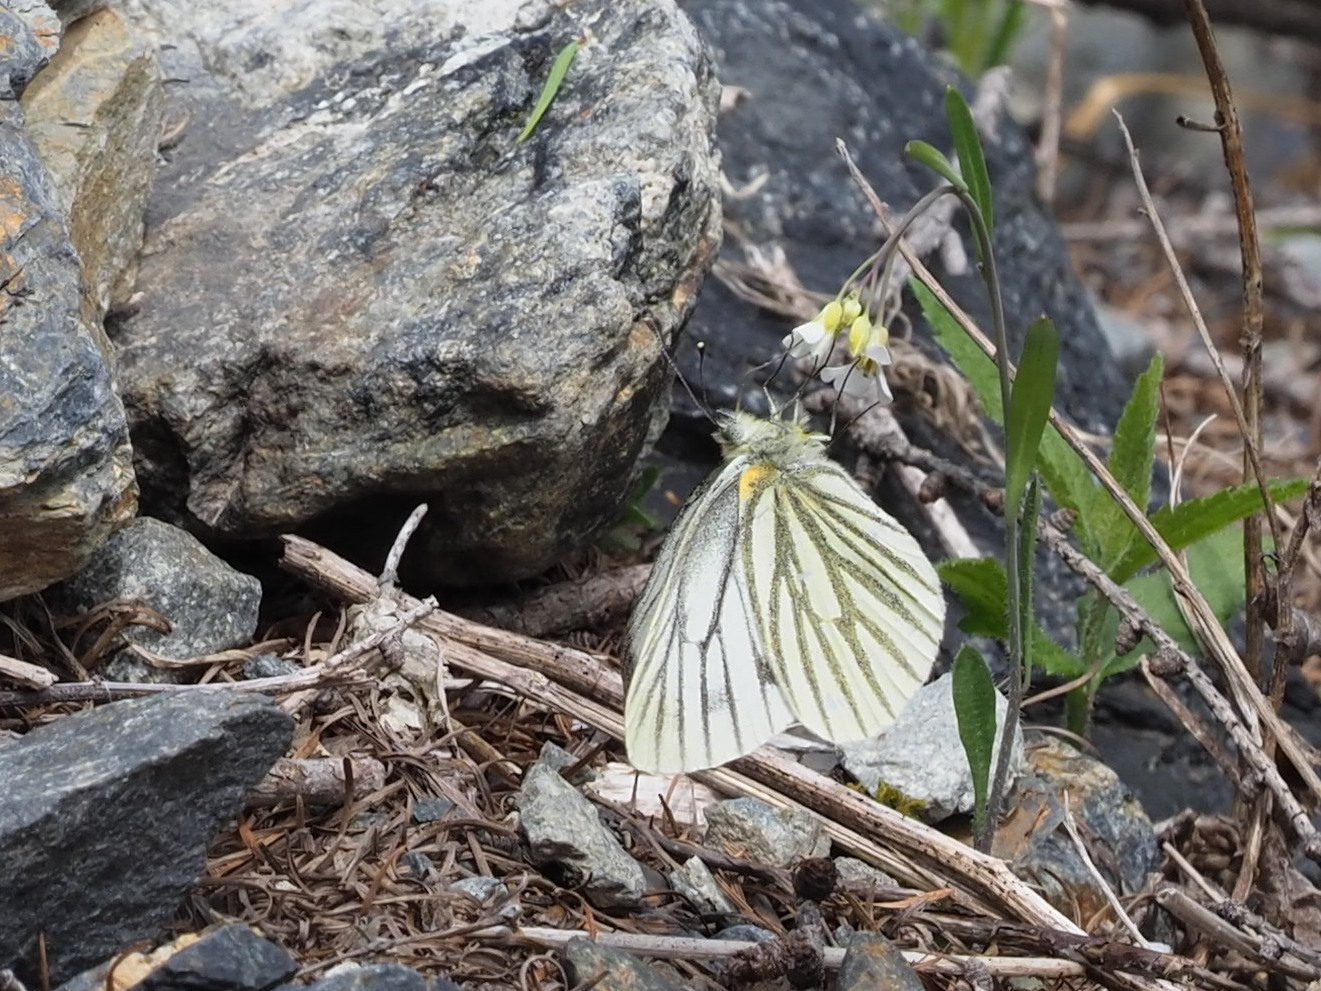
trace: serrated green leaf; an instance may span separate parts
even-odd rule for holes
[[[581,43],[579,39],[574,39],[559,52],[536,104],[516,142],[521,143],[531,136],[558,93],[570,67],[575,58]]]
[[[958,189],[967,192],[968,186],[958,171],[943,153],[925,141],[911,140],[905,146],[905,154],[934,171]]]
[[[1034,666],[1051,675],[1069,680],[1078,677],[1089,668],[1082,660],[1060,645],[1034,622],[1030,629],[1030,638]]]
[[[1114,432],[1111,451],[1107,464],[1112,474],[1141,510],[1145,513],[1149,500],[1154,459],[1155,432],[1161,378],[1163,373],[1163,359],[1158,353],[1137,380]],[[1114,497],[1101,490],[1092,502],[1089,514],[1088,527],[1097,544],[1097,563],[1107,570],[1123,557],[1127,549],[1142,538]]]
[[[1053,323],[1043,316],[1031,324],[1026,333],[1019,364],[1012,387],[1009,421],[1006,428],[1006,474],[1005,497],[1006,512],[1017,512],[1022,500],[1024,489],[1035,465],[1042,437],[1053,401],[1059,350],[1059,339]]]
[[[965,610],[965,616],[960,620],[959,627],[965,633],[1004,640],[1008,634],[1007,611],[1007,580],[1004,568],[999,561],[991,558],[946,560],[936,566],[940,577],[957,595]],[[1057,643],[1033,621],[1028,628],[1033,663],[1050,674],[1067,678],[1076,677],[1087,669],[1083,662]]]
[[[1229,526],[1187,548],[1186,555],[1189,573],[1195,585],[1206,599],[1218,621],[1223,624],[1243,606],[1245,586],[1242,532],[1237,526]],[[1196,652],[1200,649],[1195,636],[1183,619],[1168,571],[1162,569],[1156,573],[1129,578],[1123,585],[1151,615],[1155,621],[1187,651]],[[1144,641],[1134,651],[1107,664],[1103,671],[1106,675],[1126,670],[1134,666],[1141,654],[1155,649],[1149,641]]]
[[[947,560],[939,563],[936,568],[941,578],[959,597],[965,607],[965,616],[959,621],[959,628],[965,633],[1003,639],[1007,634],[1007,580],[1003,564],[992,558],[965,558]]]
[[[1173,550],[1181,550],[1261,509],[1261,494],[1255,483],[1245,483],[1236,487],[1222,490],[1209,496],[1184,501],[1174,508],[1164,507],[1150,517],[1152,525]],[[1155,551],[1143,540],[1131,545],[1120,560],[1108,569],[1108,573],[1116,582],[1125,583],[1141,570],[1157,561]],[[1307,492],[1307,479],[1286,480],[1272,480],[1267,483],[1273,500],[1283,502],[1302,497]]]
[[[983,151],[971,110],[957,87],[949,86],[946,90],[945,102],[946,114],[958,160],[959,172],[965,188],[981,214],[989,235],[993,238],[994,230],[993,195]]]
[[[997,732],[997,694],[988,665],[976,650],[965,643],[957,653],[952,666],[952,695],[959,733],[972,775],[974,791],[974,831],[980,834],[985,823],[987,798]]]
[[[910,278],[909,285],[937,341],[974,388],[988,417],[995,423],[1003,424],[1002,405],[997,371],[993,362],[966,334],[939,300],[917,278]],[[1085,464],[1052,425],[1042,434],[1037,466],[1056,505],[1079,511],[1078,535],[1084,551],[1090,554],[1091,540],[1083,519],[1097,486]]]

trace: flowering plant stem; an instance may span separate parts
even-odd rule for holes
[[[1018,725],[1026,678],[1030,670],[1026,644],[1024,615],[1025,607],[1019,527],[1019,507],[1006,504],[1004,510],[1006,572],[1008,576],[1008,632],[1007,645],[1010,676],[1007,688],[1007,713],[1001,730],[998,753],[988,793],[986,816],[977,840],[978,849],[987,852],[1004,801],[1012,749],[1011,745]],[[980,269],[988,293],[1005,423],[1010,423],[1012,382],[1002,295],[989,228],[977,203],[964,189],[953,188],[970,216],[974,235],[979,245]]]

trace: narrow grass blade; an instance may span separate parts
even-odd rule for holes
[[[558,93],[565,77],[578,52],[581,43],[579,39],[574,39],[561,50],[552,67],[550,74],[534,108],[516,142],[521,143],[531,136]]]

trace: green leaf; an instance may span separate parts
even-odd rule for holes
[[[983,150],[972,113],[966,101],[957,88],[950,86],[946,88],[945,102],[946,114],[959,164],[959,172],[963,180],[962,187],[966,189],[981,214],[989,236],[994,236],[993,196]]]
[[[971,770],[974,790],[974,832],[980,835],[986,820],[986,805],[997,732],[997,694],[988,665],[977,651],[966,644],[957,652],[952,669],[952,695],[960,738]]]
[[[1021,32],[1026,19],[1027,4],[1021,0],[1010,0],[1003,14],[996,31],[987,47],[983,57],[983,64],[975,75],[980,76],[990,69],[1009,61],[1010,52],[1015,40]]]
[[[1152,359],[1147,369],[1139,376],[1115,430],[1111,452],[1107,462],[1110,471],[1138,505],[1145,510],[1150,497],[1160,386],[1163,375],[1163,357],[1158,353]]]
[[[1107,462],[1112,474],[1141,510],[1146,513],[1150,495],[1160,383],[1163,373],[1163,359],[1158,353],[1136,381],[1114,433],[1111,452]],[[1087,527],[1097,544],[1097,563],[1107,570],[1123,557],[1129,547],[1142,538],[1117,501],[1103,490],[1099,490],[1088,511]]]
[[[580,39],[574,39],[560,51],[552,67],[550,74],[534,108],[516,142],[521,143],[531,136],[556,96],[571,65],[575,58],[581,43]]]
[[[1008,634],[1007,611],[1007,578],[1001,562],[992,558],[946,560],[937,565],[940,577],[958,596],[966,611],[958,627],[966,633],[1004,640]],[[1080,660],[1062,647],[1034,622],[1029,625],[1030,652],[1035,664],[1052,675],[1074,678],[1087,668]]]
[[[988,417],[994,422],[1002,424],[1003,420],[998,374],[993,362],[967,335],[936,296],[915,278],[910,278],[909,285],[937,341],[974,388]],[[1097,487],[1086,465],[1052,426],[1042,434],[1037,466],[1053,499],[1060,506],[1084,512]],[[1091,545],[1084,525],[1080,523],[1078,531],[1085,552]]]
[[[1218,621],[1223,624],[1243,606],[1245,582],[1242,533],[1238,527],[1229,526],[1187,548],[1188,569],[1193,582],[1206,599]],[[1194,653],[1200,649],[1195,636],[1183,619],[1168,571],[1162,569],[1157,573],[1130,578],[1124,585],[1161,626],[1187,650]],[[1147,641],[1133,651],[1107,665],[1103,671],[1106,675],[1131,668],[1142,654],[1155,648]]]
[[[1041,508],[1042,494],[1038,476],[1034,473],[1030,477],[1023,502],[1021,525],[1018,532],[1019,600],[1020,611],[1019,630],[1030,631],[1034,621],[1033,599],[1037,522]],[[1022,670],[1030,674],[1034,665],[1033,637],[1025,632],[1022,647]],[[1024,685],[1031,679],[1020,674]]]
[[[1236,487],[1222,490],[1209,496],[1184,501],[1174,508],[1164,507],[1151,516],[1151,523],[1173,550],[1181,550],[1259,510],[1261,506],[1260,492],[1255,483],[1245,483]],[[1108,573],[1116,582],[1125,583],[1141,570],[1157,561],[1155,551],[1144,540],[1130,546],[1119,561],[1108,569]],[[1309,486],[1306,479],[1271,480],[1267,484],[1273,500],[1283,502],[1302,497]]]
[[[1007,636],[1007,580],[1002,563],[992,558],[963,558],[943,561],[936,566],[940,577],[962,600],[966,613],[959,623],[960,630],[971,635],[981,635],[1002,639]]]
[[[959,172],[942,152],[926,142],[918,140],[911,140],[905,146],[905,152],[909,157],[933,170],[961,191],[968,192],[968,186]]]
[[[1005,511],[1016,513],[1021,503],[1024,489],[1033,470],[1053,400],[1059,349],[1058,335],[1053,324],[1048,318],[1042,317],[1032,323],[1027,331],[1019,364],[1012,388],[1009,421],[1006,428],[1006,462]]]
[[[1087,670],[1088,666],[1078,657],[1060,645],[1034,622],[1030,629],[1030,639],[1034,666],[1053,676],[1070,680],[1079,676]]]

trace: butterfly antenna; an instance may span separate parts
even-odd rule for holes
[[[833,444],[836,438],[844,435],[861,419],[873,410],[886,404],[877,401],[870,404],[848,420],[839,432],[835,431],[836,420],[838,409],[837,405],[832,411],[832,425],[830,433],[830,441],[827,445]]]
[[[678,365],[670,348],[661,337],[659,330],[652,321],[648,320],[648,324],[656,335],[659,342],[662,354],[674,373],[675,377],[692,400],[699,411],[713,424],[718,423],[709,404],[694,390]],[[706,390],[703,383],[704,368],[705,342],[699,341],[695,344],[699,355],[699,368],[698,373],[699,385],[705,395]]]

